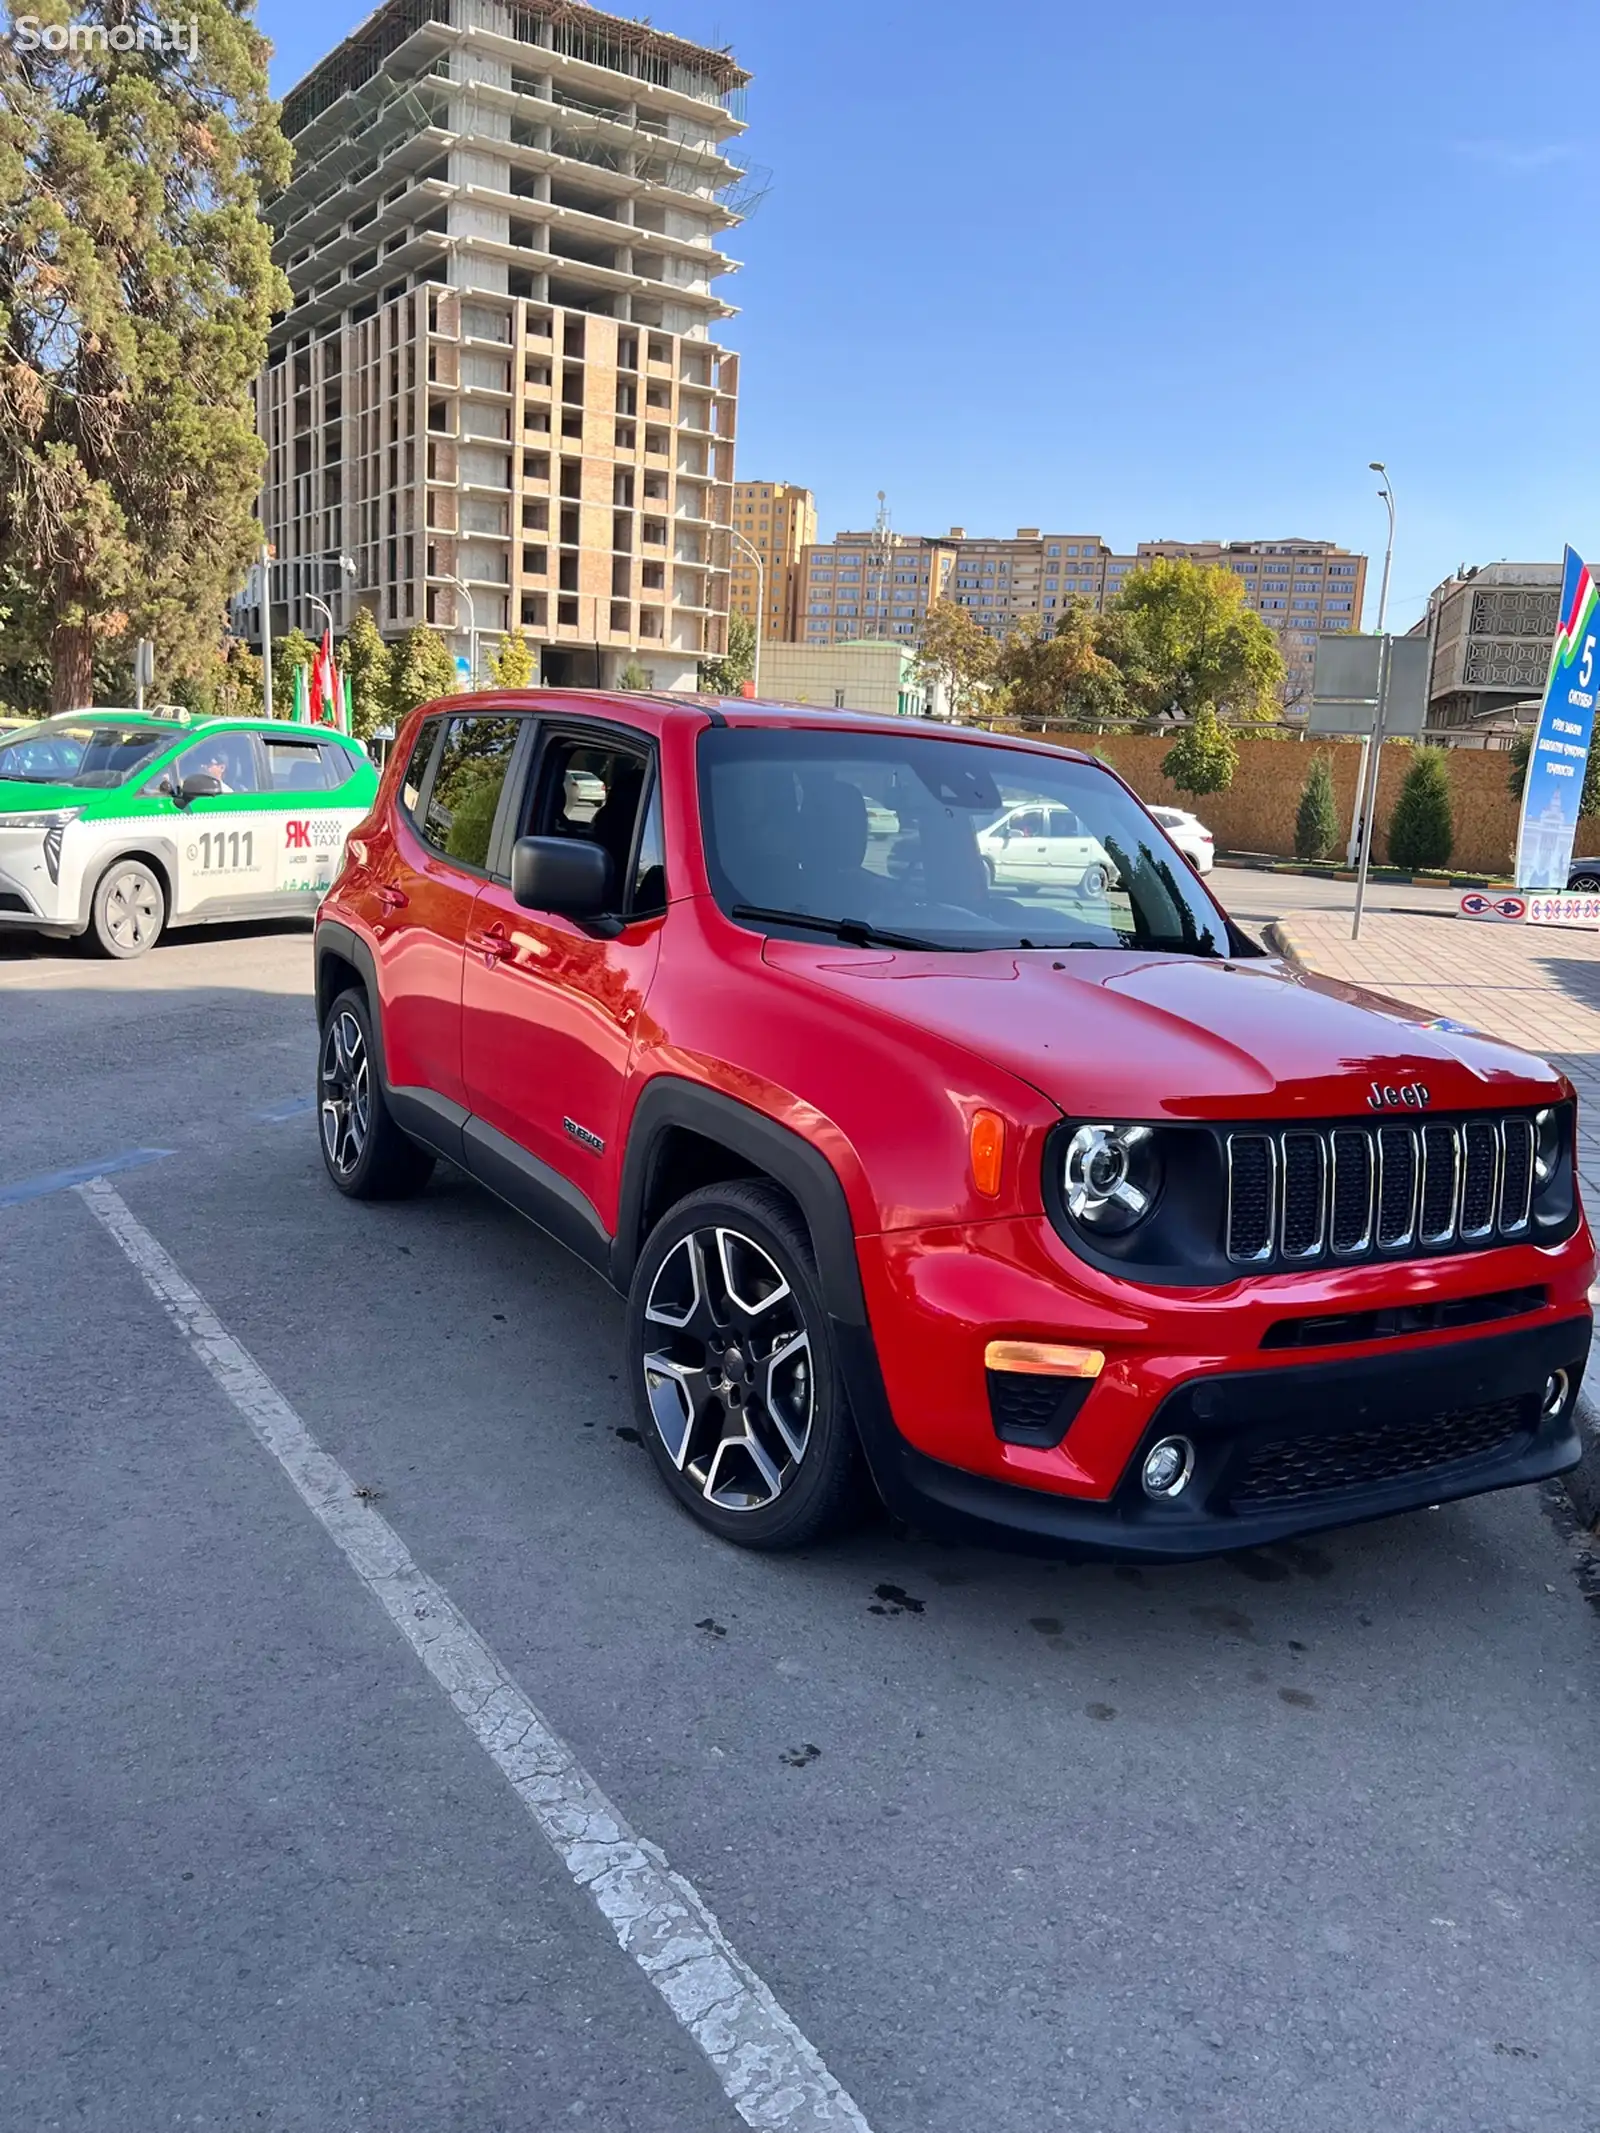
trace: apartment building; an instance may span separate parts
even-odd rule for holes
[[[660,688],[693,688],[699,658],[725,649],[738,365],[713,332],[732,312],[716,285],[737,264],[719,248],[737,216],[741,172],[724,150],[741,130],[746,73],[726,54],[563,0],[389,0],[287,94],[282,121],[296,153],[293,179],[267,209],[293,304],[273,328],[257,403],[267,457],[260,516],[277,553],[272,585],[273,629],[317,626],[307,595],[331,599],[341,625],[360,601],[391,638],[423,620],[448,632],[459,655],[515,626],[527,632],[545,682],[603,686],[637,660]]]
[[[810,644],[861,638],[917,639],[930,606],[947,597],[957,551],[952,540],[898,534],[882,522],[869,531],[840,533],[831,543],[808,546],[802,553],[796,636]]]
[[[1360,630],[1368,558],[1328,542],[1288,539],[1275,541],[1217,542],[1150,541],[1138,544],[1135,567],[1158,557],[1179,558],[1232,571],[1242,580],[1246,602],[1277,636],[1286,672],[1283,695],[1289,706],[1310,699],[1317,634],[1324,631]]]
[[[1426,615],[1410,633],[1432,638],[1426,731],[1429,738],[1460,746],[1507,746],[1534,721],[1546,684],[1557,624],[1562,576],[1562,564],[1500,562],[1461,572],[1439,584],[1430,596]]]
[[[733,492],[733,528],[744,540],[733,544],[731,563],[731,609],[755,617],[759,588],[764,588],[766,610],[760,630],[764,640],[793,642],[796,638],[804,551],[817,541],[817,512],[811,490],[779,482],[735,481]],[[760,572],[743,542],[748,542],[761,558]]]
[[[1036,615],[1051,619],[1073,599],[1081,599],[1098,609],[1121,584],[1121,573],[1112,574],[1112,552],[1098,535],[1042,533],[1038,528],[1019,528],[1013,538],[968,538],[964,528],[952,527],[948,537],[957,549],[948,598],[969,609],[988,632],[1002,637],[1026,616]]]

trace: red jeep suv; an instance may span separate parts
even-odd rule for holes
[[[843,1518],[870,1488],[914,1523],[1047,1549],[1165,1560],[1227,1550],[1556,1474],[1578,1458],[1573,1410],[1591,1336],[1592,1244],[1575,1188],[1573,1089],[1554,1068],[1494,1040],[1288,968],[1239,932],[1136,797],[1102,764],[1049,746],[914,722],[713,699],[529,692],[441,701],[410,718],[316,926],[320,1134],[332,1182],[356,1198],[414,1193],[443,1155],[573,1249],[626,1298],[627,1373],[641,1428],[668,1490],[715,1533],[760,1548],[804,1543]]]

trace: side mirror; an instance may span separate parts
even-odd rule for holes
[[[215,774],[203,772],[189,774],[182,781],[174,797],[180,805],[186,805],[199,798],[220,796],[223,790],[222,782]]]
[[[558,837],[520,837],[513,845],[511,855],[511,891],[516,902],[525,908],[577,919],[593,919],[606,913],[612,905],[612,863],[609,854],[599,845],[585,839]]]

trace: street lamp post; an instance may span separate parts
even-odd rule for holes
[[[1356,791],[1356,805],[1351,834],[1347,847],[1347,864],[1354,867],[1368,841],[1366,833],[1368,811],[1365,804],[1373,737],[1363,736]],[[1371,462],[1368,467],[1384,477],[1384,485],[1378,493],[1387,506],[1388,534],[1380,586],[1377,632],[1381,637],[1385,633],[1395,530],[1395,508],[1391,480],[1384,462]]]
[[[469,588],[460,576],[455,576],[450,581],[466,601],[468,610],[469,652],[472,688],[476,690],[478,678],[478,641],[474,599]]]
[[[756,696],[760,696],[760,667],[762,636],[765,617],[765,572],[763,559],[759,550],[738,528],[729,527],[729,531],[733,541],[746,552],[754,564],[757,578],[757,606],[752,663],[752,688]]]
[[[1389,697],[1392,645],[1386,633],[1387,604],[1394,543],[1395,509],[1391,479],[1383,462],[1370,462],[1370,469],[1383,475],[1384,486],[1378,491],[1386,505],[1389,529],[1381,582],[1378,621],[1380,658],[1378,690],[1371,739],[1364,746],[1358,803],[1358,830],[1359,858],[1351,940],[1359,938],[1373,841],[1372,822],[1376,806]]]

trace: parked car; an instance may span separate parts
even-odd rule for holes
[[[260,720],[214,720],[108,710],[64,714],[0,739],[0,928],[27,929],[58,937],[86,935],[106,954],[124,959],[147,952],[167,927],[312,913],[340,864],[346,830],[368,811],[377,789],[377,774],[359,743],[321,728]]]
[[[977,844],[990,882],[998,886],[1046,891],[1068,887],[1088,899],[1102,898],[1115,873],[1110,857],[1071,809],[1032,797],[1021,805],[1009,809],[978,835]]]
[[[1150,811],[1155,820],[1165,829],[1172,841],[1199,874],[1210,873],[1214,863],[1214,841],[1212,832],[1191,812],[1174,808],[1155,806]]]
[[[872,1490],[918,1525],[1039,1547],[1168,1560],[1245,1546],[1554,1475],[1579,1457],[1573,1412],[1590,1342],[1594,1250],[1577,1194],[1573,1088],[1555,1068],[1508,1046],[1273,960],[1232,923],[1124,784],[1094,760],[1020,740],[754,703],[528,692],[440,702],[412,716],[316,924],[317,1108],[328,1176],[355,1199],[415,1194],[442,1155],[571,1247],[626,1299],[619,1366],[664,1486],[714,1533],[762,1549],[804,1543],[844,1520]],[[1116,864],[1096,904],[1058,878],[1019,899],[989,881],[983,839],[1016,808],[1061,810]],[[566,773],[580,764],[606,788],[580,820]],[[873,805],[896,816],[895,862],[869,828]]]

